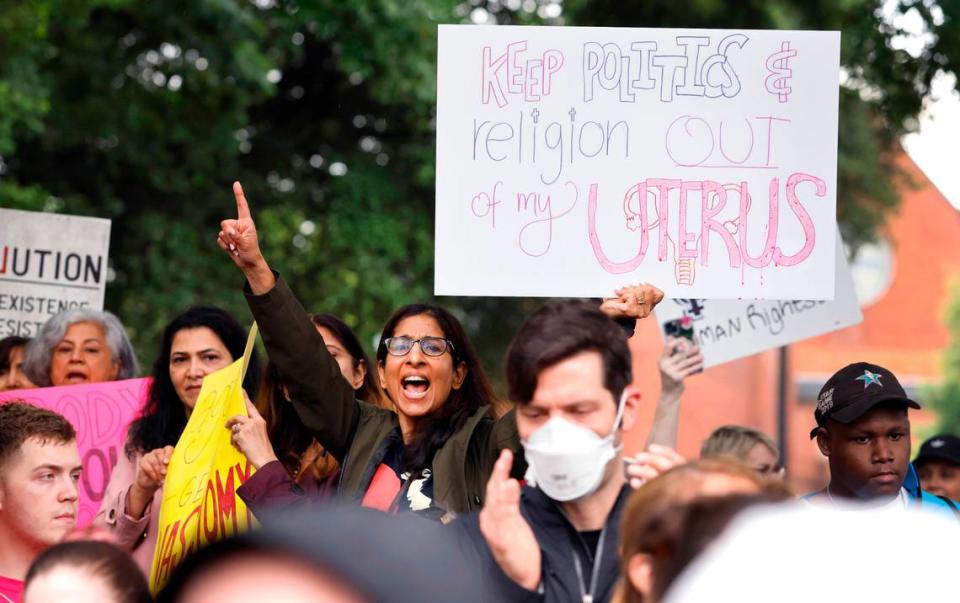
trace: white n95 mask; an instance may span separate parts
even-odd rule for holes
[[[602,438],[591,430],[559,417],[551,418],[525,441],[521,442],[524,449],[528,467],[525,478],[530,485],[538,487],[552,499],[563,502],[575,500],[591,494],[600,486],[606,466],[616,455],[621,447],[614,444],[615,436],[621,420],[627,394],[626,390],[621,397],[613,426],[607,436]]]

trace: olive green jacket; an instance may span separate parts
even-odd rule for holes
[[[341,463],[341,475],[337,490],[340,497],[355,501],[361,500],[386,452],[387,440],[400,427],[395,412],[357,400],[353,389],[342,375],[338,364],[327,350],[323,340],[309,316],[283,279],[278,276],[276,286],[266,294],[254,295],[246,288],[247,302],[258,325],[270,360],[275,363],[287,386],[295,408],[303,424],[312,431],[317,441]],[[521,477],[525,468],[513,410],[499,419],[494,419],[488,406],[482,406],[435,454],[432,463],[434,505],[454,515],[475,511],[482,507],[486,483],[501,449],[510,447],[516,455],[513,474]]]

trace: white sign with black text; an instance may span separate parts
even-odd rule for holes
[[[50,317],[66,309],[77,308],[103,309],[107,276],[111,221],[106,219],[7,209],[0,209],[0,338],[12,335],[33,337]]]

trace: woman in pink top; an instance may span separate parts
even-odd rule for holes
[[[129,428],[125,450],[114,470],[95,523],[108,529],[119,546],[128,550],[145,574],[149,574],[156,543],[163,481],[172,452],[196,403],[204,376],[229,365],[242,356],[247,338],[245,329],[228,313],[218,308],[201,306],[190,309],[173,320],[164,331],[160,353],[153,367],[153,383],[149,398],[141,416]],[[251,358],[244,384],[246,391],[254,391],[259,374],[256,356]]]

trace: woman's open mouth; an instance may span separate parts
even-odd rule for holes
[[[412,400],[422,399],[426,395],[430,385],[430,381],[425,377],[417,375],[410,375],[401,380],[402,391],[405,397]]]
[[[84,383],[88,381],[88,377],[86,373],[79,371],[71,371],[66,374],[65,381],[67,383]]]

